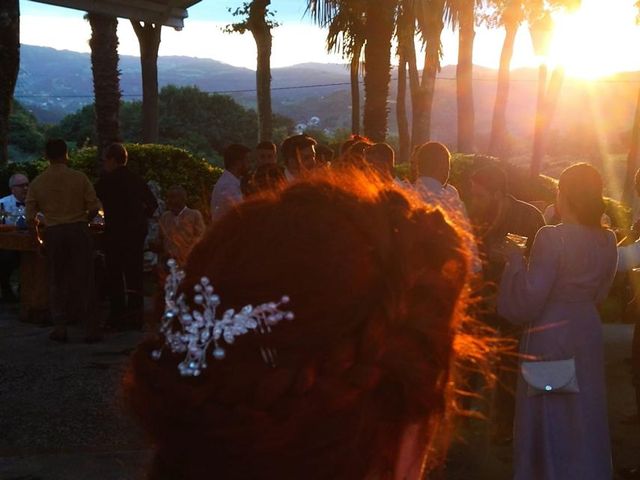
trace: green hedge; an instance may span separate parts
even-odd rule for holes
[[[208,218],[210,195],[214,185],[222,173],[222,169],[212,165],[203,159],[197,158],[184,149],[167,145],[153,144],[125,144],[129,155],[128,167],[148,181],[152,180],[158,183],[164,193],[171,185],[181,185],[186,188],[188,195],[188,202],[191,207],[199,209]],[[96,170],[96,147],[87,147],[73,152],[70,158],[70,166],[86,173],[93,182],[97,179]]]
[[[173,185],[181,185],[185,187],[188,193],[188,202],[191,207],[197,208],[208,218],[210,196],[212,189],[222,172],[220,168],[212,165],[205,160],[197,158],[185,150],[168,145],[146,144],[125,144],[129,154],[128,168],[140,175],[147,181],[154,180],[159,184],[163,192]],[[95,147],[88,147],[70,152],[69,166],[84,172],[94,183],[97,179],[98,165],[96,160],[97,154]],[[30,162],[10,163],[0,168],[0,182],[6,186],[10,175],[18,171],[24,172],[32,179],[46,168],[47,164],[43,159]]]

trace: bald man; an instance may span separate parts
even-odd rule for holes
[[[2,207],[9,215],[14,216],[17,214],[20,208],[24,209],[29,185],[29,180],[25,174],[21,173],[15,173],[10,177],[9,182],[10,195],[0,198],[0,203]]]
[[[0,210],[4,210],[8,214],[5,219],[5,223],[15,224],[20,212],[24,213],[25,205],[29,184],[29,179],[24,173],[14,173],[9,180],[9,187],[11,194],[4,197],[0,198]],[[19,266],[19,253],[15,251],[10,251],[0,250],[0,287],[1,295],[0,300],[5,303],[15,303],[19,300],[12,287],[10,280],[12,274]]]

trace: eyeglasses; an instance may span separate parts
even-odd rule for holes
[[[22,183],[18,184],[15,184],[10,187],[13,188],[15,187],[18,188],[27,188],[29,185],[29,183]]]

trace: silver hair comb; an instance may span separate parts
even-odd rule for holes
[[[210,343],[214,345],[211,354],[217,361],[225,358],[226,353],[221,343],[233,344],[236,338],[253,330],[264,335],[271,331],[271,327],[283,320],[291,320],[295,317],[292,312],[282,311],[279,307],[289,302],[289,297],[283,296],[278,303],[273,302],[262,304],[255,307],[249,305],[245,306],[237,313],[232,309],[225,311],[221,319],[216,318],[216,311],[221,302],[219,296],[214,293],[214,289],[207,277],[202,277],[199,283],[193,287],[194,293],[193,302],[199,306],[192,310],[186,303],[184,292],[177,296],[178,288],[186,275],[172,258],[167,263],[170,271],[165,284],[165,309],[159,332],[164,336],[166,346],[174,353],[186,353],[185,359],[177,365],[181,376],[198,376],[207,365],[206,356]],[[271,366],[275,366],[276,354],[274,349],[261,348],[263,360]],[[161,356],[163,347],[152,352],[152,358],[158,360]],[[179,325],[178,330],[173,329]]]

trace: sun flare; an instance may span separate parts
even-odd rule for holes
[[[629,34],[634,30],[640,28],[634,24],[637,12],[632,0],[583,0],[580,8],[572,13],[564,13],[556,15],[554,32],[550,50],[549,63],[564,66],[567,74],[587,79],[595,79],[621,71],[633,69],[638,45],[629,44],[631,38],[638,37]]]

